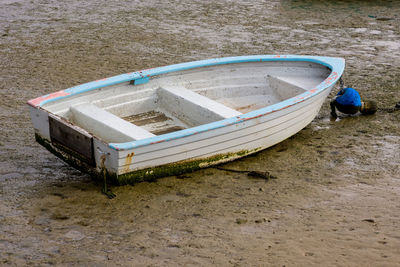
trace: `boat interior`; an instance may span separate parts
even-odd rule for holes
[[[233,117],[277,103],[295,96],[315,87],[329,76],[330,69],[319,64],[307,62],[252,62],[221,65],[192,69],[153,76],[147,83],[138,85],[128,82],[97,89],[60,100],[46,104],[44,108],[95,135],[107,142],[126,142],[143,139]]]

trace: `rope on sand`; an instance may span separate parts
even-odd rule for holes
[[[378,108],[379,111],[388,112],[388,113],[392,113],[396,111],[400,111],[400,102],[398,102],[394,107],[390,108]]]

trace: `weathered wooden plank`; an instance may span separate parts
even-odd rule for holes
[[[159,135],[180,130],[185,129],[182,123],[177,123],[174,119],[169,117],[165,114],[159,111],[151,111],[124,117],[123,119],[131,123],[141,127],[156,135]]]
[[[93,147],[93,139],[91,135],[80,128],[67,123],[53,116],[49,116],[49,122],[50,136],[52,143],[56,144],[60,144],[78,154],[82,157],[81,158],[90,164],[94,164]]]

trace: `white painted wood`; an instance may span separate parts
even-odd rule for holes
[[[129,171],[150,167],[154,164],[165,164],[182,160],[211,157],[211,156],[228,152],[232,153],[243,150],[251,150],[271,146],[291,136],[311,122],[317,113],[325,98],[326,94],[321,94],[319,98],[309,103],[301,103],[303,106],[294,107],[290,110],[282,110],[275,119],[271,120],[267,117],[245,122],[223,128],[189,137],[164,143],[156,144],[151,146],[134,149],[135,155],[135,159],[128,168],[124,165],[125,159],[124,154],[131,151],[121,152],[118,165],[120,174]]]
[[[29,106],[29,108],[31,119],[35,132],[36,133],[38,134],[43,138],[50,140],[50,135],[48,117],[49,113],[46,111],[42,109],[38,109],[31,106]]]
[[[160,107],[166,110],[171,114],[190,125],[200,125],[236,116],[243,114],[242,113],[196,93],[181,86],[169,86],[167,87],[161,87],[157,90],[158,98],[158,103]]]
[[[98,172],[101,172],[102,167],[102,161],[101,157],[105,155],[106,159],[103,164],[106,169],[111,173],[118,173],[118,151],[115,150],[110,148],[106,142],[95,137],[93,139],[93,148],[94,156],[96,164],[96,168]]]
[[[237,132],[244,128],[248,129],[248,133],[256,132],[279,124],[283,121],[290,120],[296,121],[301,113],[305,112],[309,109],[318,110],[326,95],[325,93],[319,95],[315,98],[308,100],[282,110],[268,114],[264,116],[239,123],[220,128],[218,131],[208,131],[188,136],[184,138],[180,138],[171,142],[172,141],[156,143],[150,146],[140,147],[135,149],[135,154],[138,155],[144,153],[157,152],[158,154],[163,153],[164,150],[169,151],[173,154],[182,149],[181,145],[188,143],[205,142],[201,145],[205,146],[208,145],[209,139],[216,137],[221,138],[214,140],[216,144],[228,140],[233,139],[232,135],[237,136],[243,135]],[[128,154],[130,150],[125,151],[120,151],[120,157],[123,158]]]
[[[292,82],[296,82],[289,79],[285,79],[285,77],[276,77],[268,75],[267,78],[270,87],[276,92],[279,97],[279,100],[283,100],[300,94],[305,92],[307,90]]]
[[[81,104],[83,105],[73,106],[70,109],[73,116],[73,122],[95,135],[109,142],[126,142],[143,139],[155,136],[155,135],[147,131],[142,128],[128,122],[110,113],[91,104]]]

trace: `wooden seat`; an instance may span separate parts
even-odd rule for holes
[[[300,94],[305,92],[307,87],[303,88],[298,85],[293,83],[292,79],[286,77],[272,76],[268,75],[267,77],[267,81],[269,85],[275,92],[278,96],[280,100],[284,100],[289,98]],[[299,80],[298,76],[296,80]]]
[[[99,137],[108,142],[126,142],[143,139],[155,136],[155,135],[144,129],[122,119],[121,118],[94,105],[89,103],[85,103],[77,106],[72,106],[70,110],[73,116],[72,120],[77,124],[91,133]]]
[[[157,89],[158,100],[161,107],[169,112],[173,115],[189,125],[200,125],[240,115],[243,114],[235,110],[213,100],[180,86],[164,86]]]

